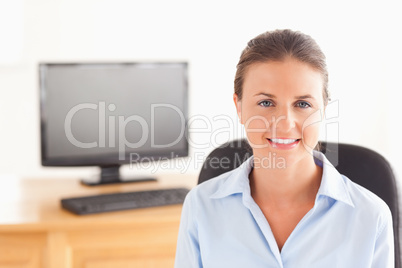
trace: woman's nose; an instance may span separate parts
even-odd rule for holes
[[[277,114],[272,117],[271,126],[271,130],[275,133],[286,133],[291,131],[296,125],[295,117],[290,109],[281,109]]]

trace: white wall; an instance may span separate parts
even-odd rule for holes
[[[86,176],[95,172],[95,168],[41,168],[40,163],[39,138],[39,119],[37,65],[39,61],[95,61],[188,60],[190,64],[190,116],[204,115],[211,119],[218,115],[226,115],[236,123],[233,136],[221,134],[217,136],[216,142],[203,149],[192,150],[188,172],[198,173],[201,162],[194,157],[194,153],[203,153],[197,157],[205,157],[212,147],[228,139],[240,136],[241,130],[238,125],[232,97],[235,66],[241,51],[249,39],[264,31],[279,28],[289,28],[302,31],[314,37],[327,55],[330,74],[330,88],[333,100],[337,100],[339,104],[338,132],[329,135],[331,139],[362,145],[378,151],[388,158],[400,174],[399,157],[402,148],[399,137],[401,84],[398,78],[401,72],[401,48],[400,27],[402,21],[399,17],[397,1],[270,1],[164,0],[26,0],[12,6],[5,0],[0,0],[1,35],[0,50],[0,115],[1,133],[0,174],[13,174],[26,177],[53,176]],[[211,134],[193,135],[193,140],[199,143],[209,142]],[[212,132],[228,125],[221,120],[212,123]],[[125,166],[124,173],[134,172]],[[169,172],[163,168],[158,172]]]

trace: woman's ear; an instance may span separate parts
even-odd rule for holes
[[[241,123],[242,123],[242,112],[241,101],[236,93],[233,94],[233,99],[235,104],[238,116]]]

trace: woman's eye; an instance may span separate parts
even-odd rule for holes
[[[307,102],[303,101],[302,102],[298,102],[296,105],[301,108],[308,108],[312,106]]]
[[[260,106],[266,107],[269,107],[273,105],[274,104],[270,101],[265,100],[258,103]]]

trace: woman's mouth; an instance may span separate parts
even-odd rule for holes
[[[276,138],[272,139],[268,139],[269,142],[273,148],[281,149],[283,150],[287,150],[292,149],[297,146],[301,139],[297,139],[279,138]]]

